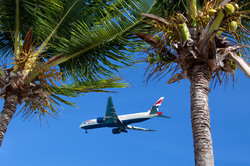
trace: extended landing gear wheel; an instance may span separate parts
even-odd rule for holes
[[[88,133],[86,129],[85,132],[86,133]]]

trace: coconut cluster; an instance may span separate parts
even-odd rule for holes
[[[225,31],[227,31],[231,33],[236,31],[237,28],[240,23],[241,25],[241,15],[239,11],[239,7],[237,3],[232,2],[227,4],[223,6],[216,6],[213,8],[205,7],[200,11],[198,13],[196,17],[197,23],[203,27],[206,27],[208,23],[209,23],[211,19],[214,20],[216,16],[222,17],[226,17],[222,19],[224,20],[221,24],[218,33],[219,35]]]
[[[163,59],[160,54],[158,54],[155,56],[156,55],[152,53],[150,54],[149,55],[147,59],[149,64],[153,64],[155,61],[158,62],[162,62],[163,60]]]
[[[197,27],[205,29],[209,23],[216,22],[216,17],[219,17],[218,21],[220,21],[217,26],[214,30],[217,30],[216,36],[222,35],[221,34],[226,31],[232,33],[236,31],[240,22],[241,18],[241,14],[239,12],[239,7],[237,3],[228,3],[223,6],[216,6],[213,8],[206,6],[197,13],[196,18],[197,23]],[[159,43],[158,46],[167,45],[172,45],[172,44],[182,40],[182,44],[190,38],[190,32],[188,32],[190,29],[188,20],[180,13],[176,13],[176,14],[170,17],[170,19],[164,21],[162,20],[157,20],[150,16],[153,21],[149,24],[151,24],[160,31],[154,37],[155,41]],[[164,58],[164,56],[159,49],[155,49],[154,53],[150,53],[147,58],[147,62],[151,65],[155,63],[159,63],[169,59]],[[231,67],[235,68],[234,65]],[[202,29],[199,30],[202,31]]]

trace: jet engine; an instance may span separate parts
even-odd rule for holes
[[[105,118],[103,117],[98,117],[97,119],[97,123],[101,123],[105,122]]]
[[[121,132],[122,131],[118,128],[114,128],[113,130],[112,128],[112,133],[115,134],[120,134]]]

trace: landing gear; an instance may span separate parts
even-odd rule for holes
[[[121,132],[123,132],[127,133],[128,131],[124,129],[121,129]]]
[[[85,129],[85,133],[88,133],[87,130],[88,129]]]

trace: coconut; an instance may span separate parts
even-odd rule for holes
[[[214,9],[210,9],[209,11],[208,9],[208,14],[211,16],[215,15],[217,12],[218,11]]]
[[[236,2],[234,5],[234,6],[236,10],[239,10],[239,6]]]
[[[159,36],[155,36],[156,41],[160,41],[160,37]]]
[[[238,27],[238,23],[235,21],[231,21],[229,24],[229,30],[230,32],[234,32],[237,28]]]
[[[190,36],[189,30],[186,23],[182,23],[184,24],[179,24],[180,29],[183,41],[184,42],[188,40]]]
[[[224,8],[225,12],[229,15],[233,13],[234,13],[235,9],[234,5],[230,3],[229,3],[225,5]]]
[[[153,64],[155,60],[153,56],[148,56],[148,59],[147,57],[149,64]]]
[[[156,60],[157,62],[161,62],[162,61],[162,57],[158,54],[157,53]]]

